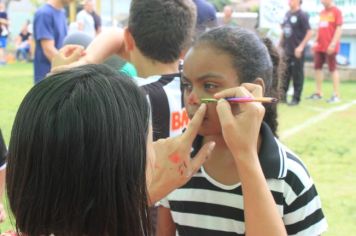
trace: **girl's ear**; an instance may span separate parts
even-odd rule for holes
[[[129,52],[133,50],[135,46],[135,41],[133,37],[132,36],[132,35],[129,30],[127,26],[124,30],[124,42],[126,47],[126,51]]]
[[[257,84],[261,86],[263,90],[263,93],[265,93],[265,84],[263,79],[261,78],[257,78],[252,82],[255,84]]]
[[[180,59],[184,59],[185,56],[189,49],[190,48],[186,48],[182,50],[179,57]]]

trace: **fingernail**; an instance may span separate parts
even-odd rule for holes
[[[224,98],[220,98],[218,101],[218,103],[220,103],[226,101]]]
[[[187,178],[191,177],[193,172],[190,170],[189,170],[186,175]]]

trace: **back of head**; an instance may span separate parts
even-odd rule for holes
[[[231,6],[230,5],[226,5],[223,10],[224,15],[225,17],[230,18],[232,16],[233,12],[233,10]]]
[[[170,1],[164,0],[132,0],[130,10],[130,14],[128,28],[135,41],[136,45],[143,55],[153,60],[163,63],[172,63],[179,59],[180,53],[190,45],[194,31],[196,18],[196,11],[194,3],[189,0],[174,0]]]
[[[93,0],[86,0],[82,2],[84,6],[84,9],[89,12],[92,12],[94,8],[94,4]]]
[[[27,235],[98,235],[148,235],[147,200],[145,175],[146,161],[146,141],[148,130],[149,109],[145,97],[133,82],[129,79],[112,71],[103,65],[87,65],[49,76],[31,89],[24,99],[17,113],[12,132],[9,149],[6,181],[10,206],[15,216],[17,229]]]
[[[92,37],[85,33],[81,31],[77,31],[79,32],[74,32],[70,34],[69,34],[65,37],[63,41],[63,45],[71,45],[69,44],[79,45],[84,46],[82,47],[87,48],[93,39]]]
[[[223,26],[211,30],[201,36],[196,43],[197,46],[204,44],[211,46],[217,50],[230,56],[234,67],[241,83],[253,83],[257,77],[263,79],[265,87],[264,92],[265,96],[279,97],[280,75],[279,71],[281,71],[279,54],[278,53],[273,46],[270,40],[262,40],[253,32],[240,27],[235,27]],[[278,124],[276,119],[277,117],[276,104],[263,104],[266,108],[266,113],[264,119],[269,125],[274,133],[276,134]]]

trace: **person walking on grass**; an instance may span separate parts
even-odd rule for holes
[[[291,79],[292,77],[293,83],[294,92],[292,101],[287,105],[294,106],[299,104],[303,88],[304,78],[304,58],[305,46],[312,36],[311,28],[309,22],[309,17],[307,13],[301,10],[301,6],[302,0],[289,0],[290,10],[286,14],[282,24],[283,33],[280,42],[280,46],[283,48],[286,60],[286,72],[283,78],[282,89],[282,101],[287,102],[287,93]]]
[[[4,65],[6,64],[5,51],[7,45],[8,29],[8,18],[5,7],[4,3],[0,1],[0,65]]]
[[[63,41],[67,34],[67,21],[65,12],[63,8],[74,0],[50,0],[38,9],[35,14],[34,19],[34,36],[36,47],[35,46],[34,65],[34,82],[37,83],[43,79],[50,70],[51,66],[51,61],[56,54],[58,53],[58,49],[63,46]]]
[[[314,100],[318,100],[322,99],[323,95],[322,90],[323,74],[322,69],[324,63],[327,62],[328,66],[333,82],[333,95],[326,101],[329,103],[333,103],[340,102],[339,79],[339,74],[337,70],[336,60],[336,56],[339,50],[340,46],[340,40],[342,32],[341,25],[342,27],[343,19],[342,14],[340,10],[334,5],[333,0],[321,0],[321,2],[324,6],[324,10],[321,11],[320,16],[320,20],[316,40],[314,47],[314,62],[316,85],[316,92],[307,98]]]

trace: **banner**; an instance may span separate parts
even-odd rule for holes
[[[273,28],[277,26],[275,25],[280,25],[283,20],[285,14],[289,9],[288,0],[261,0],[260,5],[260,28]],[[343,28],[356,29],[356,0],[334,0],[334,4],[342,11],[344,21]],[[319,20],[319,14],[324,7],[319,0],[304,0],[302,4],[302,9],[309,14],[311,27],[316,28],[318,24]]]

